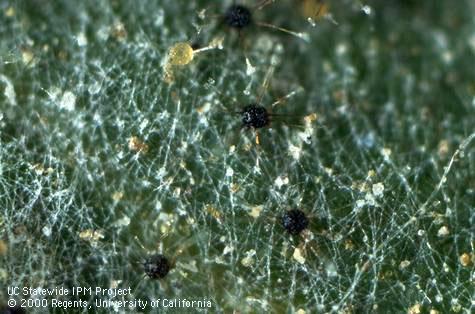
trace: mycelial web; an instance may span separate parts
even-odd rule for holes
[[[4,209],[0,217],[1,260],[0,279],[3,285],[132,287],[133,294],[125,298],[210,298],[217,311],[252,310],[342,312],[433,311],[473,312],[474,172],[474,137],[473,74],[468,65],[473,53],[473,4],[467,2],[383,4],[373,1],[363,4],[348,1],[332,4],[331,10],[338,25],[322,22],[314,28],[295,9],[296,1],[279,1],[255,13],[264,20],[310,33],[310,44],[267,31],[244,34],[242,47],[233,34],[212,26],[218,22],[200,12],[209,2],[81,2],[60,1],[48,3],[10,2],[1,5],[0,48],[4,57],[0,66],[0,206]],[[276,67],[260,104],[264,106],[302,85],[303,91],[272,111],[304,118],[315,112],[316,120],[295,126],[290,123],[273,123],[259,132],[261,145],[254,144],[254,134],[241,128],[240,116],[233,114],[258,98],[268,67]],[[170,46],[197,36],[205,43],[224,32],[226,48],[198,56],[190,65],[177,70],[172,84],[163,81],[163,61]],[[175,257],[176,265],[161,281],[146,278],[142,263],[149,253]],[[291,208],[299,208],[309,216],[308,230],[291,237],[280,224],[280,217]],[[7,298],[5,290],[0,292],[2,305]],[[137,245],[136,236],[145,246]]]

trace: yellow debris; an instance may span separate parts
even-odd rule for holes
[[[7,251],[8,251],[8,247],[6,243],[2,240],[0,240],[0,256],[2,256],[6,255]]]
[[[350,240],[352,239],[347,239],[346,241],[345,239],[344,246],[346,250],[353,250],[355,247],[354,243]]]
[[[262,210],[263,210],[263,206],[254,206],[253,208],[252,206],[251,213],[250,211],[249,215],[254,218],[258,218],[259,217]]]
[[[129,138],[128,142],[128,146],[130,150],[137,152],[147,153],[149,148],[147,144],[146,144],[142,141],[136,136],[133,136]]]
[[[250,250],[245,253],[247,255],[241,260],[241,264],[245,267],[251,267],[254,263],[255,262],[254,257],[256,255],[256,251],[254,250]]]
[[[304,257],[300,248],[295,248],[293,255],[293,257],[298,263],[303,264],[305,263],[305,257]]]
[[[9,17],[13,17],[16,13],[14,8],[12,7],[8,7],[5,11],[5,16]]]
[[[408,314],[417,314],[421,313],[421,306],[420,304],[416,304],[414,305],[408,309]]]
[[[214,207],[211,205],[207,204],[206,206],[205,204],[205,211],[211,215],[213,217],[220,223],[222,223],[222,216],[218,209]]]
[[[404,269],[408,267],[409,265],[410,267],[411,262],[408,260],[404,260],[399,264],[399,268],[402,269]]]
[[[304,117],[304,120],[306,124],[310,124],[314,121],[317,120],[318,117],[316,113],[312,113]]]
[[[441,140],[438,145],[438,153],[440,157],[445,158],[449,152],[449,148],[450,149],[448,140],[444,140],[446,139],[442,140]]]
[[[78,234],[81,239],[91,243],[92,245],[96,245],[98,241],[104,238],[104,234],[99,230],[97,230],[87,229],[82,231]]]
[[[22,48],[24,49],[21,49],[22,62],[25,64],[23,65],[30,65],[32,62],[34,58],[34,54],[33,53],[30,49],[26,48]]]
[[[211,104],[208,102],[207,102],[202,106],[197,109],[198,114],[199,113],[202,114],[206,112],[211,108]]]
[[[467,253],[463,253],[459,258],[459,260],[462,266],[466,267],[470,265],[471,261],[471,256]]]
[[[127,36],[127,32],[123,23],[119,21],[116,21],[112,26],[110,30],[111,36],[117,40],[120,41],[124,41]]]
[[[230,191],[233,193],[237,193],[239,191],[240,187],[238,184],[232,183],[230,187]]]
[[[223,46],[224,36],[221,36],[213,38],[209,46],[210,49],[218,48],[219,49],[223,49]]]
[[[113,193],[112,198],[115,201],[119,201],[123,198],[124,194],[122,191],[117,191]]]

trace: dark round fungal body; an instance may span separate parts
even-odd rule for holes
[[[267,126],[270,122],[269,114],[265,108],[256,104],[250,104],[244,108],[241,112],[242,116],[242,121],[244,126],[255,128],[261,128]]]
[[[292,209],[294,210],[287,211],[282,217],[282,224],[287,231],[288,232],[293,235],[297,235],[301,233],[302,231],[308,227],[309,223],[309,221],[304,212],[301,211],[297,209]]]
[[[155,254],[148,257],[147,259],[143,264],[144,270],[147,276],[153,279],[161,279],[165,277],[171,269],[171,265],[168,259],[163,255],[159,254]]]
[[[249,26],[252,22],[252,15],[250,10],[244,6],[240,5],[231,5],[227,10],[224,15],[224,22],[230,27],[240,30],[245,27]]]

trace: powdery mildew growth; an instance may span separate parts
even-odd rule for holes
[[[242,4],[253,8],[251,21],[260,21],[308,34],[307,41],[259,26],[240,33],[220,26],[223,14],[233,2],[199,1],[3,1],[0,7],[0,286],[90,286],[132,288],[132,297],[147,300],[162,297],[212,300],[212,311],[326,313],[394,312],[473,313],[474,253],[475,118],[473,56],[475,52],[474,2],[470,1],[327,1],[322,11],[315,11],[321,1],[274,1],[260,8],[247,1]],[[299,125],[270,123],[260,134],[260,145],[255,144],[253,135],[242,130],[242,117],[235,114],[259,98],[268,67],[275,68],[259,103],[266,105],[294,90],[303,90],[277,106],[279,114],[299,117]],[[154,254],[159,253],[174,261],[173,266],[147,258],[136,237]],[[306,215],[309,223],[291,219],[282,224],[281,218],[297,207]],[[0,307],[9,297],[0,289]],[[195,54],[207,46],[206,53]]]

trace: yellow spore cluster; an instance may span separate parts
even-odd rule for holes
[[[181,42],[174,45],[169,49],[168,56],[168,62],[170,65],[181,66],[185,65],[189,63],[193,60],[193,49],[189,43],[185,42]]]
[[[193,49],[189,43],[185,42],[179,42],[171,47],[168,52],[168,58],[165,67],[165,72],[164,78],[167,83],[170,83],[174,81],[174,71],[173,67],[178,66],[183,66],[189,64],[193,59],[194,54]]]
[[[209,45],[205,47],[198,49],[194,50],[188,42],[180,42],[173,45],[168,51],[167,60],[166,59],[164,78],[165,82],[170,83],[174,82],[174,72],[176,67],[184,66],[190,63],[193,59],[196,54],[217,48],[218,49],[223,49],[222,43],[225,37],[221,36],[213,39]]]

